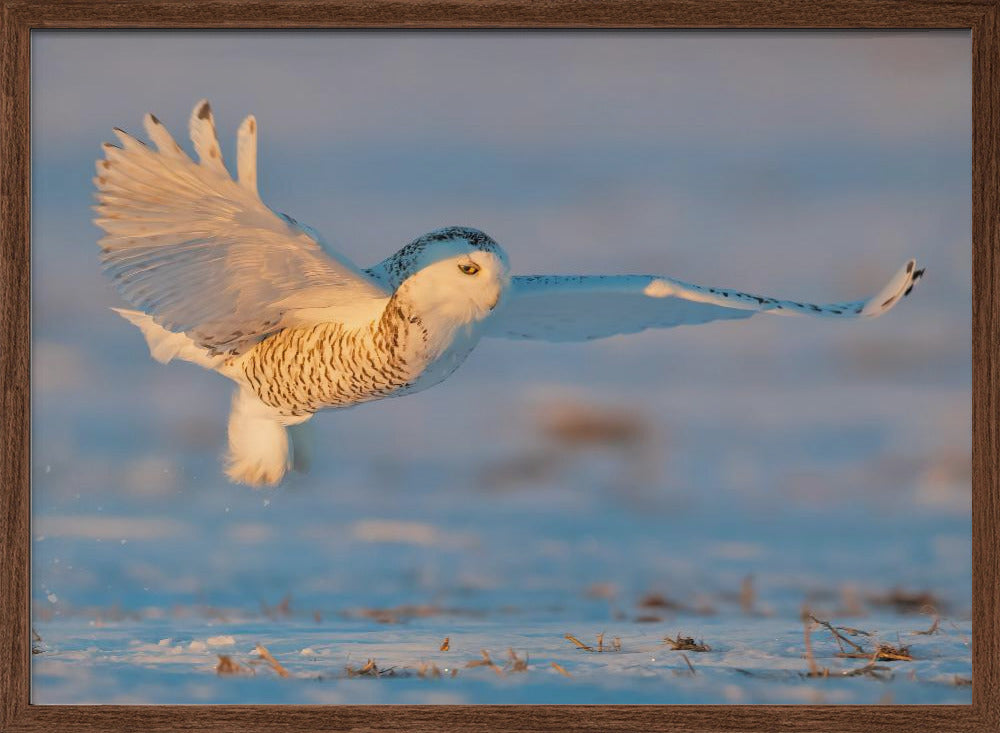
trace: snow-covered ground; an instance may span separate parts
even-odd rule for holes
[[[33,60],[33,626],[34,703],[455,703],[967,703],[971,701],[969,160],[968,37],[960,34],[726,35],[705,34],[343,35],[206,36],[124,33],[101,41],[100,54],[129,60],[93,74],[91,35],[39,34]],[[324,232],[363,264],[374,263],[419,233],[446,224],[478,225],[505,245],[517,272],[652,272],[790,298],[840,299],[868,294],[911,255],[928,273],[912,296],[884,318],[858,324],[764,317],[574,345],[485,341],[450,380],[427,393],[317,416],[314,469],[272,492],[228,485],[221,474],[229,386],[192,366],[153,364],[135,330],[107,310],[119,301],[99,272],[89,201],[92,160],[113,124],[133,130],[148,109],[180,134],[188,108],[201,96],[211,97],[223,138],[252,110],[261,128],[261,189],[266,201]],[[913,659],[843,658],[829,629],[804,625],[803,610],[835,626],[868,654],[883,643]],[[664,639],[680,635],[710,650],[672,650]],[[473,97],[468,104],[445,104],[456,88]],[[287,678],[255,650],[266,647]]]
[[[642,704],[689,703],[722,704],[767,703],[851,704],[970,703],[969,624],[946,625],[937,636],[920,635],[922,620],[885,614],[863,620],[863,629],[894,645],[906,644],[914,661],[877,661],[838,657],[839,648],[827,632],[813,632],[814,659],[822,676],[811,677],[803,653],[803,628],[789,618],[671,615],[672,623],[637,623],[631,620],[577,623],[575,631],[592,650],[579,649],[565,638],[567,623],[562,613],[526,615],[509,611],[498,618],[449,615],[416,619],[391,627],[367,620],[314,621],[295,618],[276,623],[265,618],[120,620],[94,626],[77,621],[59,621],[46,626],[59,645],[34,658],[35,703],[230,703],[359,704],[557,703]],[[674,651],[663,637],[677,638],[671,627],[699,634],[710,651]],[[606,650],[598,651],[594,628],[603,630]],[[261,644],[280,667],[280,671],[257,652]],[[234,663],[224,675],[217,671],[223,657]],[[849,636],[874,651],[870,637]],[[620,651],[612,647],[612,634],[620,641]],[[449,650],[440,651],[446,637]]]
[[[470,441],[460,434],[486,435],[488,416],[445,418],[454,408],[428,397],[423,418],[441,428],[422,441],[463,447],[459,454],[428,459],[415,444],[401,454],[408,432],[389,427],[388,454],[372,460],[343,445],[318,461],[313,473],[272,494],[227,485],[217,477],[214,451],[192,449],[192,476],[166,457],[108,466],[73,466],[83,490],[63,497],[35,520],[36,624],[42,652],[34,657],[35,701],[275,702],[364,701],[575,702],[969,702],[969,537],[966,511],[940,503],[962,497],[961,489],[933,477],[948,464],[873,450],[844,469],[798,477],[794,468],[809,457],[808,441],[786,454],[777,435],[722,475],[756,475],[775,495],[764,497],[715,478],[698,446],[713,441],[712,418],[691,416],[683,437],[646,427],[648,446],[568,445],[555,426],[525,427],[521,439]],[[837,646],[825,628],[812,631],[815,661],[831,678],[806,679],[803,608],[818,618],[872,634],[852,637],[868,653],[880,643],[909,647],[913,661],[880,661],[879,677],[838,678],[840,672],[865,666],[867,659],[833,659]],[[510,649],[530,663],[526,673],[498,675],[490,669],[464,667],[484,649],[503,667]],[[705,642],[710,652],[686,652],[697,674],[662,640],[680,635]],[[395,675],[377,680],[347,679],[346,667],[362,668],[369,658]],[[219,653],[256,672],[252,678],[216,678]],[[250,652],[260,642],[293,677],[280,680]],[[579,422],[621,426],[621,413],[571,411]],[[51,488],[74,485],[65,474],[42,470],[36,480]],[[578,651],[565,633],[594,648],[603,632],[605,652]],[[420,679],[421,665],[437,665],[445,679]],[[383,410],[386,422],[408,411],[403,400]],[[828,482],[844,492],[825,497],[809,488]],[[935,635],[920,635],[934,620],[928,605],[943,617]],[[455,404],[470,404],[470,389],[457,386]],[[111,487],[98,497],[92,493],[98,483]]]

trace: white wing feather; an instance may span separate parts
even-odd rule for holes
[[[240,125],[237,136],[237,156],[238,182],[244,187],[256,195],[257,191],[256,151],[257,147],[257,135],[256,120],[254,116],[250,114]]]
[[[515,339],[533,339],[564,342],[589,340],[659,328],[706,323],[717,320],[745,319],[759,313],[854,319],[879,316],[893,307],[923,274],[912,259],[873,297],[859,301],[819,305],[755,295],[729,289],[699,286],[664,277],[644,275],[605,276],[530,276],[514,277],[497,313],[486,323],[484,335]]]
[[[104,143],[105,159],[97,161],[98,216],[94,222],[107,233],[100,241],[104,266],[127,301],[150,314],[161,327],[185,334],[212,353],[240,353],[268,334],[288,326],[325,321],[353,322],[369,316],[382,307],[390,294],[372,278],[326,246],[313,231],[268,208],[258,197],[256,183],[256,122],[249,116],[239,128],[237,149],[238,182],[233,180],[224,166],[209,103],[202,101],[197,104],[190,119],[190,135],[200,162],[190,159],[156,118],[148,114],[143,122],[155,150],[116,128],[121,147]]]

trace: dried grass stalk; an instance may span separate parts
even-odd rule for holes
[[[289,677],[290,673],[276,660],[266,647],[258,643],[255,648],[256,652],[266,661],[270,664],[270,665],[280,677],[285,678]]]

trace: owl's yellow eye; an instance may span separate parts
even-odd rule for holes
[[[461,272],[467,275],[474,275],[478,273],[481,268],[477,264],[473,263],[463,263],[458,265]]]

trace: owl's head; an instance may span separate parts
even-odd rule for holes
[[[506,253],[492,238],[478,230],[465,227],[451,227],[433,231],[418,238],[372,269],[372,273],[396,291],[402,294],[422,313],[447,318],[458,323],[468,323],[486,318],[497,305],[509,281],[509,267]]]

